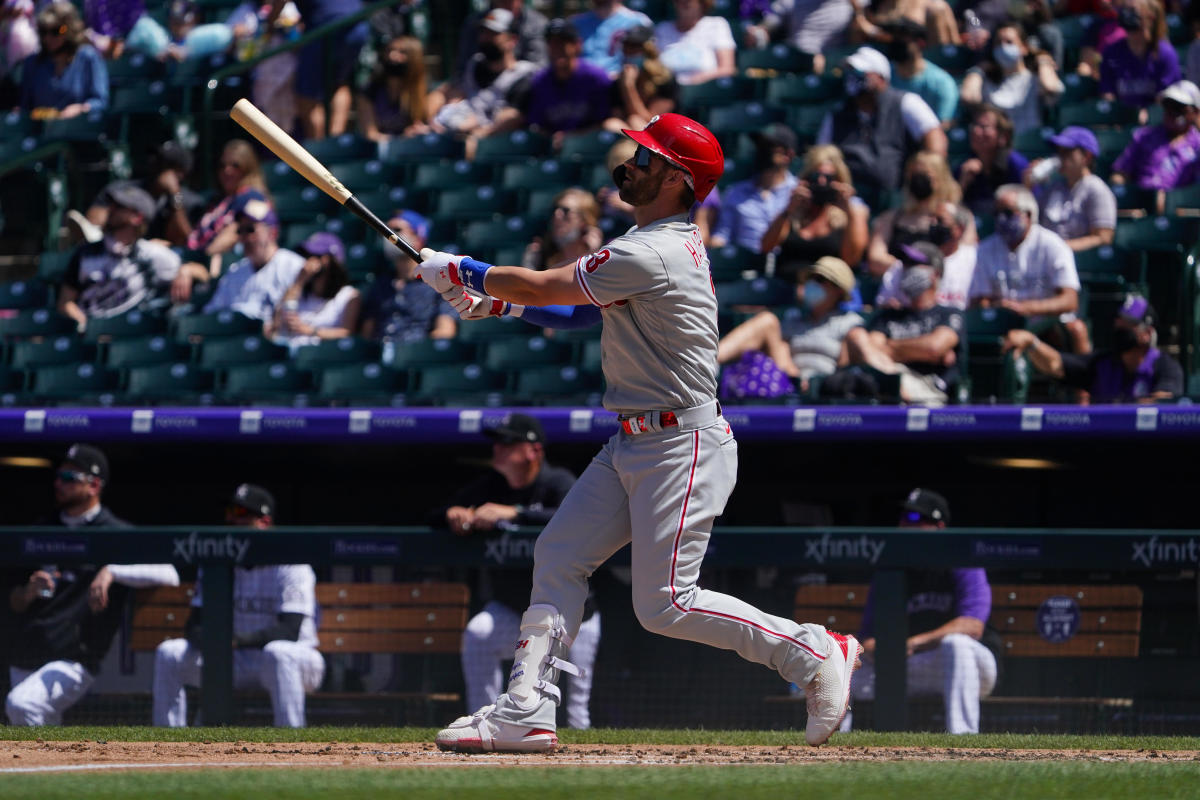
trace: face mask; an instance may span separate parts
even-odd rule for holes
[[[503,56],[503,51],[497,43],[493,41],[480,44],[479,49],[485,60],[490,61],[499,61]]]
[[[921,173],[915,173],[910,177],[907,185],[909,193],[918,200],[924,200],[929,198],[933,193],[933,187],[931,178],[927,174]]]
[[[940,247],[950,240],[952,236],[952,231],[950,228],[939,221],[934,221],[930,226],[926,235],[926,240],[935,245]]]
[[[408,62],[389,62],[385,62],[384,70],[387,75],[395,77],[403,77],[408,71]]]
[[[900,280],[900,288],[909,299],[914,299],[934,286],[936,278],[936,273],[933,267],[927,266],[912,266],[905,269]]]
[[[1118,12],[1117,17],[1118,26],[1127,31],[1140,31],[1142,27],[1139,12],[1134,8],[1126,6],[1121,8]]]
[[[552,237],[556,245],[561,249],[574,243],[580,239],[583,232],[576,228],[571,229],[560,233],[555,233]]]
[[[1024,237],[1027,229],[1023,216],[1019,213],[997,213],[995,217],[994,230],[1011,246],[1018,244]]]
[[[643,65],[645,59],[644,55],[637,55],[633,56],[626,56],[623,63],[631,65],[640,70]]]
[[[886,49],[886,53],[891,61],[898,62],[907,62],[912,60],[913,54],[910,52],[909,43],[905,41],[892,41]]]
[[[824,302],[827,296],[824,287],[817,281],[813,280],[809,280],[804,283],[803,305],[807,308],[811,310]]]
[[[848,96],[853,97],[858,95],[866,88],[865,76],[854,72],[847,72],[844,81],[844,88]]]
[[[1163,122],[1164,126],[1173,131],[1183,131],[1187,126],[1187,118],[1185,113],[1174,114],[1170,113],[1164,113],[1163,118]]]
[[[993,58],[1000,66],[1007,69],[1015,66],[1021,58],[1020,47],[1014,43],[1003,43],[994,47],[992,52]]]
[[[1113,329],[1112,338],[1112,346],[1114,351],[1118,353],[1123,353],[1135,348],[1139,347],[1137,333],[1131,329],[1122,327],[1118,327]]]

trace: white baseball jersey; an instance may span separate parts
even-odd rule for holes
[[[296,613],[305,615],[297,642],[315,648],[318,644],[315,619],[317,611],[315,592],[316,575],[309,565],[297,564],[253,567],[249,569],[236,568],[234,575],[233,602],[233,626],[235,635],[251,633],[275,625],[279,613]],[[203,567],[198,572],[195,592],[191,606],[202,606],[201,580],[203,572]]]
[[[604,408],[618,413],[689,408],[714,400],[717,386],[717,301],[710,274],[708,256],[696,226],[681,215],[660,219],[642,228],[635,227],[597,252],[581,258],[576,264],[576,278],[591,302],[602,309],[602,369],[608,386],[603,399]]]

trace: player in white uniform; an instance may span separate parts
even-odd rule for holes
[[[233,591],[234,662],[233,677],[235,688],[263,687],[271,697],[275,726],[301,727],[305,726],[305,694],[321,686],[326,664],[317,649],[315,574],[309,565],[294,564],[235,569]],[[185,685],[201,686],[202,655],[198,645],[203,605],[199,579],[185,638],[164,641],[156,650],[153,696],[153,725],[182,727],[187,725]],[[274,498],[263,488],[243,483],[236,491],[226,511],[226,523],[264,529],[273,525]]]
[[[809,698],[808,743],[821,745],[837,727],[847,707],[851,676],[861,649],[856,639],[762,612],[735,597],[699,588],[697,578],[715,517],[722,512],[736,480],[737,445],[717,403],[717,304],[705,247],[687,211],[710,192],[723,170],[724,156],[710,131],[682,115],[664,114],[651,120],[643,131],[623,131],[640,146],[613,174],[622,198],[634,207],[637,226],[577,263],[546,271],[488,265],[460,256],[426,250],[418,273],[457,307],[464,318],[510,313],[542,326],[571,327],[603,322],[602,365],[607,385],[603,406],[619,414],[623,430],[610,439],[575,484],[537,541],[531,605],[524,613],[507,692],[471,716],[462,717],[436,735],[439,748],[464,751],[546,751],[557,746],[555,723],[558,672],[576,670],[563,658],[580,622],[590,574],[631,540],[633,606],[639,621],[650,631],[737,651],[744,658],[777,669],[784,679],[805,687]]]

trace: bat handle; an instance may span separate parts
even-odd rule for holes
[[[372,212],[356,198],[353,194],[345,201],[344,206],[365,221],[382,236],[406,253],[412,259],[418,263],[422,261],[419,253],[410,243],[386,225],[387,224]]]

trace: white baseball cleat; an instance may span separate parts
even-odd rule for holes
[[[806,729],[806,741],[814,747],[826,742],[833,732],[837,730],[849,707],[849,701],[852,673],[861,663],[859,657],[863,646],[853,637],[827,631],[831,641],[830,652],[810,683],[804,687],[808,717]]]
[[[487,705],[472,715],[458,718],[446,728],[438,732],[434,740],[439,749],[466,753],[499,752],[524,753],[548,752],[556,748],[558,743],[556,732],[552,730],[503,721],[494,718],[495,705]]]

